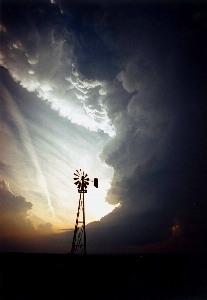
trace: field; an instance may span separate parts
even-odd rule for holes
[[[1,286],[0,299],[18,300],[31,299],[82,299],[82,298],[98,300],[99,299],[138,299],[142,300],[153,299],[179,299],[202,300],[207,299],[207,260],[205,256],[196,254],[192,255],[180,255],[176,254],[172,255],[157,254],[147,255],[111,255],[101,256],[97,255],[75,256],[68,254],[63,255],[53,254],[34,254],[12,253],[5,253],[0,256],[1,276]]]

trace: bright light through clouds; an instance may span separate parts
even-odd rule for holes
[[[10,124],[3,121],[2,128],[2,159],[6,165],[11,165],[14,167],[8,171],[8,178],[2,173],[2,178],[9,182],[12,190],[17,194],[21,193],[25,198],[32,202],[33,207],[30,213],[30,218],[36,228],[40,223],[49,222],[53,225],[53,231],[57,231],[63,228],[74,228],[75,221],[78,205],[79,195],[76,187],[73,182],[74,173],[77,168],[85,170],[89,175],[91,180],[95,177],[99,177],[99,189],[93,188],[93,182],[91,182],[86,199],[86,222],[88,223],[99,219],[113,210],[115,206],[108,204],[105,199],[113,174],[113,169],[101,164],[99,158],[99,154],[106,143],[109,139],[108,135],[102,132],[91,131],[81,126],[72,123],[66,118],[61,117],[61,112],[57,113],[44,103],[37,98],[33,99],[28,98],[26,107],[23,98],[18,100],[16,105],[13,96],[3,85],[1,89],[3,100],[6,104],[7,115],[14,121]],[[77,120],[84,121],[84,118],[78,117],[77,111]],[[20,139],[15,136],[18,131]],[[30,95],[25,91],[26,98]],[[48,93],[49,88],[44,87]]]
[[[110,183],[106,180],[104,181],[100,181],[99,179],[99,185],[98,189],[90,187],[88,188],[88,192],[86,195],[85,205],[87,214],[86,223],[88,223],[92,221],[98,220],[112,211],[114,208],[119,206],[119,204],[118,204],[114,206],[109,204],[105,201],[105,196],[106,198],[107,191],[110,187]]]
[[[110,188],[110,183],[112,179],[113,173],[113,169],[105,167],[101,165],[96,169],[95,167],[90,173],[86,171],[90,168],[90,161],[88,164],[86,159],[81,165],[86,167],[82,168],[88,175],[90,180],[86,195],[85,196],[85,203],[86,219],[86,223],[98,220],[104,216],[112,211],[116,207],[120,204],[114,205],[116,206],[111,205],[105,201],[105,199],[107,192]],[[78,204],[79,196],[78,191],[75,184],[74,186],[76,199],[75,198],[76,207]],[[94,178],[98,178],[99,183],[98,188],[94,187]]]
[[[105,107],[102,102],[104,96],[101,90],[105,83],[99,80],[88,80],[79,74],[74,58],[73,45],[68,45],[63,37],[56,39],[55,28],[42,37],[35,31],[26,33],[27,37],[12,35],[14,34],[1,25],[1,32],[6,40],[8,36],[11,41],[6,53],[2,48],[1,65],[8,69],[11,76],[24,88],[49,104],[46,108],[43,102],[44,114],[35,105],[35,98],[31,101],[27,109],[23,101],[24,112],[17,106],[9,93],[5,94],[5,103],[10,99],[10,104],[7,112],[12,115],[16,129],[20,133],[21,143],[25,146],[27,151],[12,161],[13,165],[17,164],[16,160],[26,159],[28,164],[18,166],[21,170],[21,180],[16,173],[10,174],[9,179],[11,186],[13,181],[16,190],[32,201],[33,205],[31,218],[37,227],[39,219],[52,223],[55,229],[74,225],[78,201],[78,195],[73,185],[73,173],[76,168],[83,168],[92,176],[99,178],[99,189],[90,191],[87,195],[87,223],[99,219],[113,210],[114,206],[108,204],[105,199],[114,170],[101,165],[98,158],[99,154],[109,138],[115,135],[115,130],[109,121]],[[25,38],[31,39],[31,35],[38,46],[32,52],[29,46],[24,42]],[[10,140],[10,144],[13,154],[22,151],[20,144],[16,145]],[[34,168],[36,170],[32,181],[30,179]],[[12,130],[8,128],[9,134],[15,136]],[[51,109],[58,113],[52,114]],[[25,131],[28,137],[25,141]],[[76,124],[71,128],[70,123]],[[29,93],[25,98],[30,98]],[[37,116],[34,121],[34,113]],[[8,158],[4,159],[9,163]],[[32,152],[27,150],[32,148]]]

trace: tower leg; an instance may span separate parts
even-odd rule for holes
[[[78,209],[75,227],[74,232],[72,245],[71,254],[86,254],[86,241],[85,222],[85,217],[84,198],[84,193],[80,193],[80,195]]]

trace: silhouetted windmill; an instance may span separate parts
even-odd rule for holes
[[[74,184],[76,185],[78,189],[78,193],[80,194],[79,201],[78,210],[76,220],[75,228],[73,238],[71,253],[74,254],[86,254],[86,241],[85,220],[85,209],[84,198],[84,194],[87,193],[87,188],[89,184],[89,179],[87,174],[85,174],[80,168],[79,172],[78,170],[73,174],[77,177],[73,178],[75,180]],[[97,189],[98,187],[98,178],[94,178],[94,185]]]

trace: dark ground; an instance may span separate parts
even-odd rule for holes
[[[207,299],[207,261],[206,256],[198,254],[189,255],[183,254],[166,255],[164,254],[143,255],[89,256],[78,256],[50,254],[41,254],[5,253],[0,255],[1,281],[0,299],[18,300],[29,299],[84,299],[121,299],[138,299],[142,300],[153,299],[179,299],[202,300]]]

